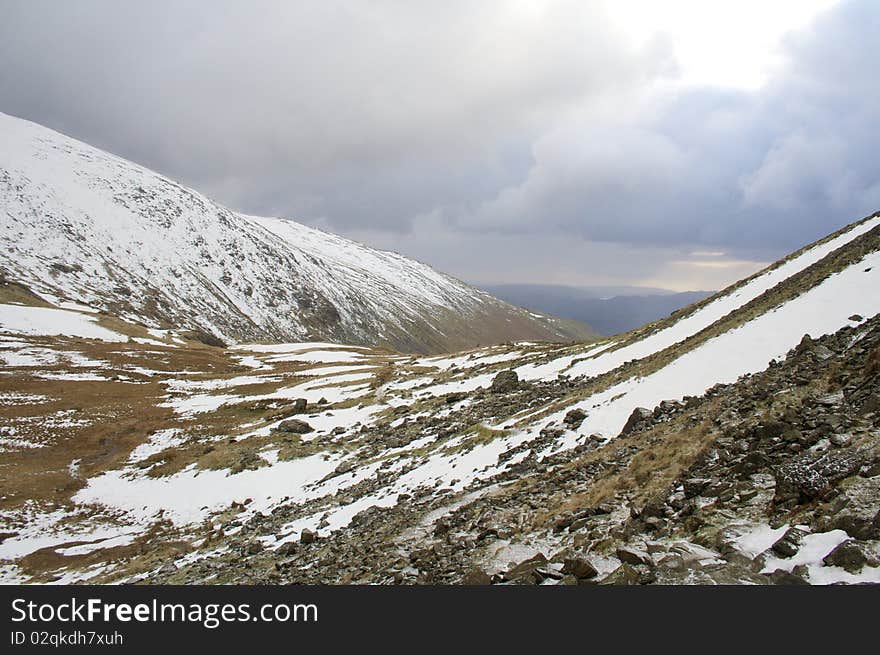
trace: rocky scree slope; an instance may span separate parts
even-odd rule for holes
[[[637,408],[616,440],[604,447],[596,439],[538,461],[527,457],[491,479],[493,483],[432,511],[426,493],[404,498],[392,509],[368,508],[358,513],[345,528],[320,537],[310,531],[274,550],[265,549],[259,537],[283,529],[291,515],[285,510],[252,516],[226,544],[225,552],[153,574],[150,581],[199,583],[215,579],[271,583],[574,584],[777,584],[880,583],[880,316],[857,328],[849,326],[815,341],[808,336],[781,361],[774,361],[767,370],[681,401],[663,401],[652,410]],[[566,423],[577,424],[585,417],[574,413]]]
[[[427,266],[391,252],[384,252],[287,220],[237,214],[156,173],[35,124],[0,113],[0,269],[4,278],[24,285],[45,298],[74,301],[153,328],[188,328],[226,342],[319,340],[389,347],[406,352],[441,352],[516,339],[565,340],[590,337],[593,333],[584,324],[548,317],[511,306]]]

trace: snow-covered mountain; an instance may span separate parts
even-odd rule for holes
[[[439,352],[518,339],[568,340],[592,335],[585,325],[544,316],[511,306],[427,266],[391,252],[384,252],[287,220],[241,215],[149,170],[28,121],[0,113],[0,273],[48,299],[75,301],[154,328],[191,328],[231,341],[290,341],[316,339],[365,345],[381,345],[408,352]]]

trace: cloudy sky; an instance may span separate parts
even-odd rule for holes
[[[158,170],[244,212],[288,217],[420,259],[473,283],[633,284],[682,290],[718,288],[880,206],[880,90],[875,67],[880,5],[876,0],[680,0],[462,1],[162,2],[0,0],[0,110],[38,122]]]

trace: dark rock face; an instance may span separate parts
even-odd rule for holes
[[[631,547],[619,547],[616,551],[616,555],[622,562],[633,565],[651,565],[653,563],[649,554]]]
[[[518,374],[512,370],[505,370],[496,374],[492,381],[490,390],[494,393],[507,393],[516,390],[520,384]]]
[[[572,575],[578,579],[590,579],[598,576],[598,570],[587,560],[583,558],[569,558],[564,560],[562,573]]]
[[[453,392],[445,395],[444,400],[445,404],[454,404],[463,400],[467,399],[468,395],[466,392]]]
[[[776,494],[777,502],[784,502],[788,501],[803,502],[819,497],[827,490],[832,482],[842,479],[858,471],[865,457],[858,451],[833,451],[816,458],[809,455],[794,462],[785,464],[778,469]]]
[[[642,576],[631,564],[624,563],[600,582],[600,584],[607,585],[636,585],[641,584]]]
[[[460,584],[472,586],[479,586],[490,585],[492,581],[491,577],[482,569],[475,568],[464,574]]]
[[[314,431],[310,424],[300,419],[287,419],[278,424],[272,431],[295,434],[304,434]]]
[[[563,420],[564,423],[572,428],[578,428],[580,425],[587,416],[587,413],[580,409],[576,408],[567,412]]]
[[[803,530],[794,527],[788,529],[782,537],[773,544],[772,551],[781,557],[788,558],[796,554],[802,545],[803,539],[807,533]]]
[[[839,566],[845,569],[851,573],[857,573],[872,560],[875,560],[862,542],[850,539],[840,544],[822,560],[825,564],[831,566]]]
[[[650,421],[653,417],[653,412],[645,408],[639,407],[634,409],[621,431],[620,436],[623,436],[628,434],[645,423]]]

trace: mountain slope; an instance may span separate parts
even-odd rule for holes
[[[0,113],[0,241],[0,273],[49,299],[55,297],[81,303],[153,328],[195,328],[229,341],[286,341],[312,339],[390,347],[402,351],[437,352],[516,339],[565,340],[592,336],[587,326],[535,314],[507,304],[428,267],[394,253],[379,251],[290,221],[239,215],[153,172],[32,123]]]
[[[227,351],[180,339],[174,332],[148,331],[68,306],[0,305],[0,402],[3,496],[0,500],[0,579],[12,582],[397,582],[546,583],[597,580],[607,583],[785,583],[880,582],[880,214],[875,214],[668,318],[599,342],[568,346],[516,343],[438,357],[412,357],[324,343],[241,345]]]

